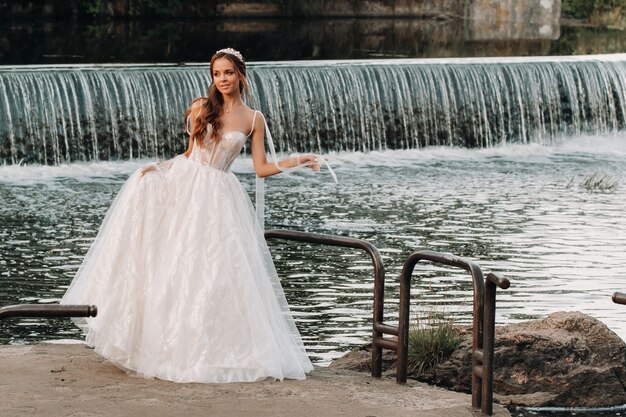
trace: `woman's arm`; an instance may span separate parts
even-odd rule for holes
[[[255,172],[258,177],[268,177],[280,173],[282,170],[278,168],[274,162],[268,162],[265,150],[265,122],[263,117],[256,117],[251,143],[251,150],[254,168]],[[312,155],[301,155],[291,157],[278,162],[279,167],[286,169],[295,167],[309,162],[307,166],[316,171],[320,171],[320,166],[316,156]]]
[[[181,154],[188,158],[191,153],[193,149],[193,139],[191,136],[191,132],[193,132],[194,127],[195,123],[195,119],[200,108],[202,103],[202,99],[195,99],[191,106],[191,112],[188,117],[185,121],[185,130],[190,136],[190,137],[187,150]],[[153,163],[141,169],[140,175],[142,176],[149,172],[154,171],[159,169],[159,164]]]
[[[189,157],[193,149],[193,139],[191,135],[194,131],[196,120],[198,116],[198,112],[201,111],[201,108],[205,101],[205,99],[195,99],[192,104],[187,120],[185,120],[185,127],[186,131],[190,136],[188,147],[186,151],[182,154],[186,157]]]

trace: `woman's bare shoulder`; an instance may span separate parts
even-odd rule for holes
[[[264,117],[262,112],[258,110],[248,107],[247,106],[247,110],[250,120],[254,119],[255,121],[260,118],[263,119]]]

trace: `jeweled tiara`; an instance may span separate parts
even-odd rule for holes
[[[239,59],[243,64],[244,62],[244,60],[242,54],[238,51],[234,49],[229,47],[230,48],[226,48],[218,50],[216,53],[226,53],[234,56]]]

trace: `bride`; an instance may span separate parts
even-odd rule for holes
[[[259,178],[302,166],[320,170],[319,160],[314,154],[268,162],[265,150],[265,139],[274,156],[273,148],[263,115],[247,106],[241,98],[248,90],[244,59],[238,51],[227,47],[214,54],[210,64],[212,81],[206,98],[196,99],[187,111],[186,118],[190,139],[187,151],[171,160],[138,170],[124,184],[107,213],[97,236],[60,304],[96,304],[99,312],[98,317],[76,320],[86,334],[86,342],[100,354],[129,373],[178,382],[222,383],[255,381],[270,378],[304,379],[312,367],[290,312],[260,226],[254,215],[250,200],[230,168],[246,141],[250,141],[254,169]]]

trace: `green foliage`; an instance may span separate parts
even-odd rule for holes
[[[437,366],[437,364],[450,355],[459,345],[461,341],[461,337],[458,330],[454,325],[452,319],[441,313],[437,313],[432,312],[417,316],[409,331],[408,364],[409,372],[414,372],[420,374],[429,372]]]
[[[169,16],[178,14],[183,6],[183,2],[179,0],[134,0],[130,2],[131,6],[130,11],[130,15],[140,15],[144,16],[155,15],[162,15]]]
[[[579,19],[589,19],[593,16],[599,14],[607,13],[615,10],[624,8],[626,5],[626,0],[562,0],[561,5],[563,16]]]
[[[115,1],[109,0],[77,0],[81,6],[81,14],[97,17],[102,17],[104,16],[111,17],[117,14],[126,17],[137,17],[174,16],[178,15],[186,4],[180,0],[119,0]]]
[[[112,11],[111,2],[106,0],[84,0],[82,3],[82,13],[91,16],[105,16],[112,15]]]

